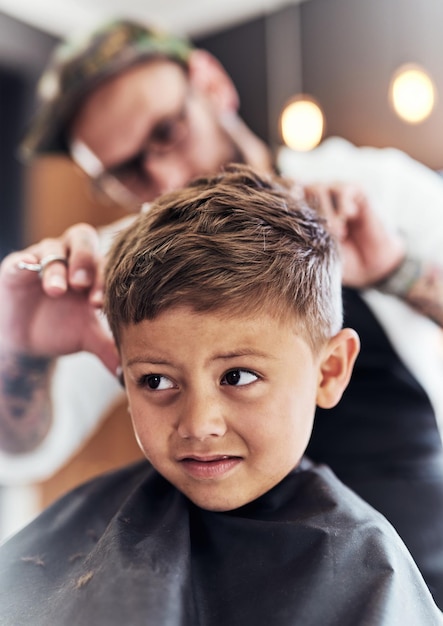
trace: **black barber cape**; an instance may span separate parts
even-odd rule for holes
[[[165,480],[145,461],[91,481],[61,499],[0,548],[0,622],[1,626],[305,626],[430,626],[442,623],[441,614],[403,543],[385,519],[350,491],[325,466],[315,466],[305,459],[288,477],[261,498],[237,510],[225,513],[208,512],[195,506]]]

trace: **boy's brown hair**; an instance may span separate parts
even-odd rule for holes
[[[247,166],[231,165],[218,175],[193,181],[186,188],[162,196],[126,230],[118,236],[109,254],[106,272],[104,309],[117,343],[123,326],[154,318],[164,310],[179,306],[189,306],[198,312],[220,310],[230,315],[247,314],[263,311],[269,312],[280,319],[289,319],[292,315],[313,349],[339,331],[342,323],[340,264],[337,249],[321,218],[301,200],[287,182],[278,177],[261,175]]]

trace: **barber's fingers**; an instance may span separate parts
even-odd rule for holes
[[[65,247],[54,240],[47,239],[22,251],[12,253],[5,258],[0,266],[1,282],[8,288],[14,289],[33,288],[42,289],[47,295],[55,297],[66,292],[67,287],[66,272],[67,264]]]
[[[105,366],[111,373],[111,374],[116,375],[117,369],[119,365],[120,361],[119,354],[117,350],[116,346],[112,338],[103,336],[95,343],[94,353],[102,362]]]
[[[28,265],[38,264],[39,260],[37,256],[27,249],[26,250],[11,253],[3,259],[0,265],[0,279],[2,283],[11,286],[29,285],[35,283],[39,280],[38,276],[35,272],[23,271],[20,266],[24,262],[30,264]]]
[[[39,243],[33,251],[39,256],[44,266],[41,275],[43,290],[49,295],[55,296],[64,294],[69,288],[75,291],[89,291],[92,295],[97,289],[102,290],[101,277],[101,267],[102,259],[99,249],[99,240],[97,232],[90,224],[81,223],[70,227],[59,239],[46,239]],[[50,263],[45,266],[45,259],[49,259]],[[58,257],[65,260],[56,261]]]
[[[341,240],[347,236],[348,229],[351,223],[358,219],[362,212],[367,206],[367,200],[363,191],[358,185],[343,183],[336,183],[332,184],[313,184],[305,187],[305,197],[308,203],[316,209],[327,221],[329,229],[334,236]]]
[[[305,197],[323,216],[327,218],[335,216],[348,219],[353,217],[359,212],[361,203],[367,200],[364,192],[359,185],[344,183],[336,183],[330,184],[318,183],[305,186]]]
[[[305,186],[305,198],[309,205],[316,210],[318,214],[326,220],[329,231],[339,240],[343,239],[345,235],[345,226],[344,219],[338,210],[339,205],[337,193],[331,194],[331,186],[321,183],[316,183]]]
[[[69,286],[75,290],[82,290],[91,289],[95,287],[96,282],[101,262],[101,255],[99,249],[99,240],[97,232],[90,224],[82,223],[71,227],[64,233],[62,239],[68,254],[69,263],[68,274]]]
[[[357,217],[361,211],[364,203],[368,203],[366,197],[363,191],[359,186],[351,184],[337,184],[331,186],[329,192],[335,213],[343,219],[352,219]]]
[[[87,290],[101,290],[102,273],[101,268],[102,261],[99,249],[99,242],[96,230],[88,224],[79,224],[69,228],[60,238],[47,238],[19,252],[14,252],[4,259],[0,268],[1,279],[9,288],[19,287],[40,286],[45,294],[52,297],[57,297],[67,292],[68,288],[78,291]]]
[[[103,324],[99,317],[95,314],[92,322],[85,327],[85,334],[82,349],[94,354],[100,359],[110,372],[114,375],[120,362],[120,357],[111,333],[107,326]]]

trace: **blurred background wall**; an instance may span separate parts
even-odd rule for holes
[[[358,145],[396,146],[434,169],[441,169],[443,165],[443,41],[441,33],[443,18],[443,2],[438,0],[313,0],[300,6],[302,29],[302,59],[303,89],[314,95],[323,105],[327,121],[327,134],[344,136]],[[400,120],[389,105],[387,96],[390,80],[397,67],[412,62],[421,65],[432,75],[439,97],[432,115],[420,125],[408,125]]]
[[[57,39],[7,15],[0,13],[0,258],[10,251],[20,246],[23,240],[24,171],[15,155],[17,144],[33,105],[33,92],[35,83],[51,49]]]

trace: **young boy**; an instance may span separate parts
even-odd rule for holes
[[[337,404],[346,386],[360,345],[352,329],[341,329],[340,271],[336,248],[321,222],[279,181],[260,176],[246,167],[231,167],[215,178],[197,181],[182,191],[166,195],[115,241],[108,262],[104,308],[119,349],[131,416],[139,443],[149,461],[100,477],[65,496],[4,545],[0,553],[0,624],[9,625],[71,626],[75,625],[228,626],[332,626],[441,624],[441,615],[407,550],[388,522],[340,483],[326,467],[314,465],[302,456],[309,440],[316,405],[327,408]]]

